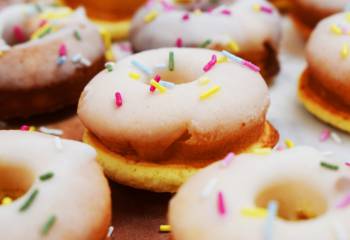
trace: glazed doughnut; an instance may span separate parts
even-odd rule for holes
[[[227,52],[222,53],[212,50],[192,48],[167,48],[146,51],[123,59],[113,66],[97,75],[87,86],[81,96],[78,108],[78,115],[88,131],[84,140],[95,147],[99,154],[99,160],[108,176],[118,182],[138,188],[149,189],[155,191],[174,191],[194,172],[225,155],[228,151],[242,152],[254,147],[273,147],[278,140],[278,134],[266,120],[266,114],[269,104],[269,95],[267,86],[258,71],[258,67]]]
[[[19,117],[26,117],[36,114],[51,112],[66,106],[76,104],[83,88],[94,75],[104,67],[104,46],[98,29],[87,20],[83,11],[72,12],[66,8],[55,8],[28,4],[26,5],[16,5],[6,8],[0,12],[0,59],[0,102],[2,106],[0,110],[0,119]]]
[[[95,160],[96,154],[92,148],[82,143],[66,140],[61,140],[57,137],[32,132],[16,131],[0,131],[0,202],[5,197],[13,199],[13,203],[0,206],[0,239],[20,240],[25,239],[31,240],[46,239],[73,239],[77,240],[96,239],[104,239],[111,220],[111,199],[109,187],[101,169]]]
[[[307,63],[307,68],[304,72],[300,80],[299,89],[299,97],[307,109],[318,118],[344,131],[350,132],[350,98],[349,94],[350,88],[350,71],[348,67],[350,63],[349,48],[349,42],[350,38],[347,29],[350,26],[348,13],[339,13],[320,22],[312,34],[307,45],[306,51]]]
[[[350,210],[349,200],[350,180],[348,167],[332,160],[327,160],[322,153],[312,148],[306,147],[299,147],[280,152],[274,152],[270,155],[263,156],[259,155],[245,154],[238,156],[225,163],[219,162],[212,165],[200,172],[183,185],[170,203],[168,216],[172,231],[172,240],[207,240],[211,239],[230,240],[240,240],[244,239],[255,240],[267,239],[290,240],[309,240],[313,239],[328,240],[349,239],[350,233],[348,226]]]
[[[226,6],[222,5],[214,9],[210,9],[207,3],[213,1],[199,1],[199,7],[204,10],[209,8],[209,12],[202,12],[198,10],[191,11],[198,6],[192,4],[183,6],[174,5],[169,1],[152,1],[140,9],[134,17],[131,26],[130,38],[134,51],[140,51],[164,47],[199,47],[220,50],[224,49],[240,56],[260,66],[262,70],[262,75],[266,78],[271,77],[277,73],[279,69],[277,54],[281,37],[281,19],[277,10],[269,3],[263,0],[245,0],[231,1],[218,1],[231,4]]]

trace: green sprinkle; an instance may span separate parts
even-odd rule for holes
[[[29,197],[25,202],[20,208],[19,211],[22,212],[26,211],[32,204],[35,199],[37,196],[39,192],[39,189],[38,191],[37,189],[33,191]]]
[[[339,168],[339,166],[325,162],[321,162],[320,164],[321,166],[330,170],[332,170],[337,171]]]
[[[55,223],[57,219],[55,215],[52,215],[52,217],[51,215],[43,226],[41,230],[41,234],[45,236],[46,235],[47,235]]]
[[[37,37],[42,38],[50,33],[51,33],[52,29],[52,27],[49,27]]]
[[[39,177],[41,181],[45,181],[51,179],[54,175],[55,174],[51,172],[47,172],[49,173],[44,174]]]
[[[169,71],[174,71],[175,67],[174,54],[175,53],[171,51],[170,53],[169,51],[169,60],[168,67]]]
[[[80,33],[76,30],[74,32],[74,36],[76,40],[81,41],[81,37]]]
[[[199,47],[201,48],[205,48],[209,46],[207,45],[210,45],[212,41],[209,39],[207,40],[201,44],[200,45]]]

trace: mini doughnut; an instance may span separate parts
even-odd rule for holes
[[[0,131],[0,203],[4,198],[13,199],[12,204],[0,205],[0,239],[23,240],[36,240],[43,239],[58,240],[65,239],[69,240],[104,239],[111,220],[111,199],[109,187],[101,169],[95,160],[96,154],[92,148],[82,143],[66,140],[61,140],[57,137],[32,132],[18,131]]]
[[[72,12],[66,8],[54,8],[46,6],[26,4],[27,5],[16,5],[6,8],[0,12],[0,102],[2,106],[0,110],[0,119],[19,117],[26,117],[37,114],[51,112],[70,105],[76,104],[82,90],[88,81],[99,71],[103,68],[104,60],[104,48],[102,39],[97,28],[88,21],[83,11]]]
[[[132,21],[130,38],[134,51],[140,51],[164,47],[197,47],[221,50],[225,49],[260,66],[262,70],[262,75],[268,80],[279,71],[279,67],[277,56],[279,45],[281,38],[281,19],[277,10],[269,3],[263,0],[239,0],[237,1],[229,0],[227,1],[217,1],[220,3],[226,3],[230,5],[221,5],[216,8],[212,9],[208,3],[213,1],[196,1],[201,4],[194,4],[184,5],[174,4],[173,1],[151,1],[139,10]],[[204,10],[210,10],[203,12],[197,9],[197,7]]]
[[[174,191],[196,170],[207,165],[232,151],[236,153],[247,151],[254,147],[273,147],[278,140],[278,133],[266,120],[266,114],[269,104],[269,95],[267,86],[255,65],[226,52],[222,53],[212,50],[193,48],[166,48],[146,51],[123,59],[99,74],[88,84],[81,96],[78,108],[78,115],[87,130],[84,140],[96,148],[99,154],[99,160],[108,176],[118,182],[138,188],[149,189],[155,191]]]
[[[330,240],[349,239],[350,233],[348,226],[350,210],[349,192],[350,188],[349,168],[345,164],[326,159],[324,155],[313,148],[305,147],[298,147],[280,152],[274,152],[270,155],[260,156],[262,155],[243,154],[231,159],[231,162],[219,162],[211,165],[187,181],[170,202],[168,217],[171,228],[172,240],[209,240],[213,239],[228,240],[260,240],[265,239],[288,240]]]
[[[349,43],[350,39],[348,29],[350,25],[348,13],[339,13],[320,22],[312,34],[307,45],[306,51],[307,63],[307,68],[301,76],[298,93],[301,101],[307,109],[314,115],[325,122],[345,131],[350,132],[350,71],[349,67],[350,61],[349,51],[350,47]]]

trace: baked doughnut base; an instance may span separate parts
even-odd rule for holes
[[[298,94],[299,99],[308,111],[315,116],[325,122],[339,129],[350,133],[350,107],[339,106],[339,104],[335,104],[329,100],[334,98],[328,98],[318,90],[311,87],[310,82],[310,77],[309,73],[306,69],[302,74],[299,81]]]
[[[138,162],[133,161],[111,151],[105,146],[90,132],[86,130],[83,137],[83,141],[95,148],[98,154],[97,160],[103,168],[107,176],[115,182],[136,188],[148,190],[156,192],[176,192],[179,187],[191,176],[196,173],[199,169],[192,166],[180,165],[171,164],[173,165]],[[279,139],[279,135],[275,128],[270,123],[266,122],[264,133],[257,142],[244,151],[245,153],[257,148],[271,148],[275,146]]]
[[[284,13],[288,12],[291,8],[292,7],[291,0],[270,0],[270,2],[271,2],[283,13]]]
[[[303,40],[307,40],[310,36],[313,29],[309,26],[305,24],[296,16],[292,14],[290,14],[290,16],[292,20],[293,24],[300,33],[303,39]]]

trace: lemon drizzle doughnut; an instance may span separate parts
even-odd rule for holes
[[[349,168],[342,163],[329,160],[321,153],[311,148],[305,147],[297,147],[283,152],[274,152],[270,155],[263,156],[247,154],[234,157],[229,164],[221,162],[215,163],[197,174],[181,187],[179,191],[171,201],[168,215],[174,240],[206,240],[212,239],[233,240],[248,239],[252,240],[269,239],[289,240],[300,239],[310,239],[331,240],[348,239],[350,235],[348,227],[350,203],[349,198],[350,185]]]
[[[103,53],[104,49],[103,43],[98,31],[86,18],[83,11],[72,12],[66,8],[54,8],[43,6],[26,4],[28,5],[15,5],[7,8],[0,12],[0,54],[0,101],[3,106],[0,111],[0,118],[26,117],[35,114],[54,111],[65,106],[75,104],[81,91],[87,82],[103,67],[104,59]]]
[[[198,47],[229,51],[253,62],[261,67],[263,76],[270,77],[278,72],[278,62],[276,56],[279,46],[281,34],[281,28],[280,17],[277,10],[268,2],[261,0],[244,0],[240,1],[226,1],[232,3],[229,5],[222,5],[208,12],[204,12],[197,10],[191,12],[192,6],[185,8],[178,5],[174,5],[169,1],[154,1],[141,8],[135,16],[132,23],[130,40],[135,51],[140,51],[163,47]],[[168,30],[171,25],[171,31]]]
[[[95,151],[87,145],[72,141],[62,140],[58,138],[38,133],[18,131],[0,131],[0,198],[4,193],[14,201],[10,204],[0,206],[0,238],[16,240],[25,239],[31,240],[44,239],[74,239],[78,240],[93,239],[104,239],[111,219],[111,199],[108,184],[99,166],[95,160]]]

